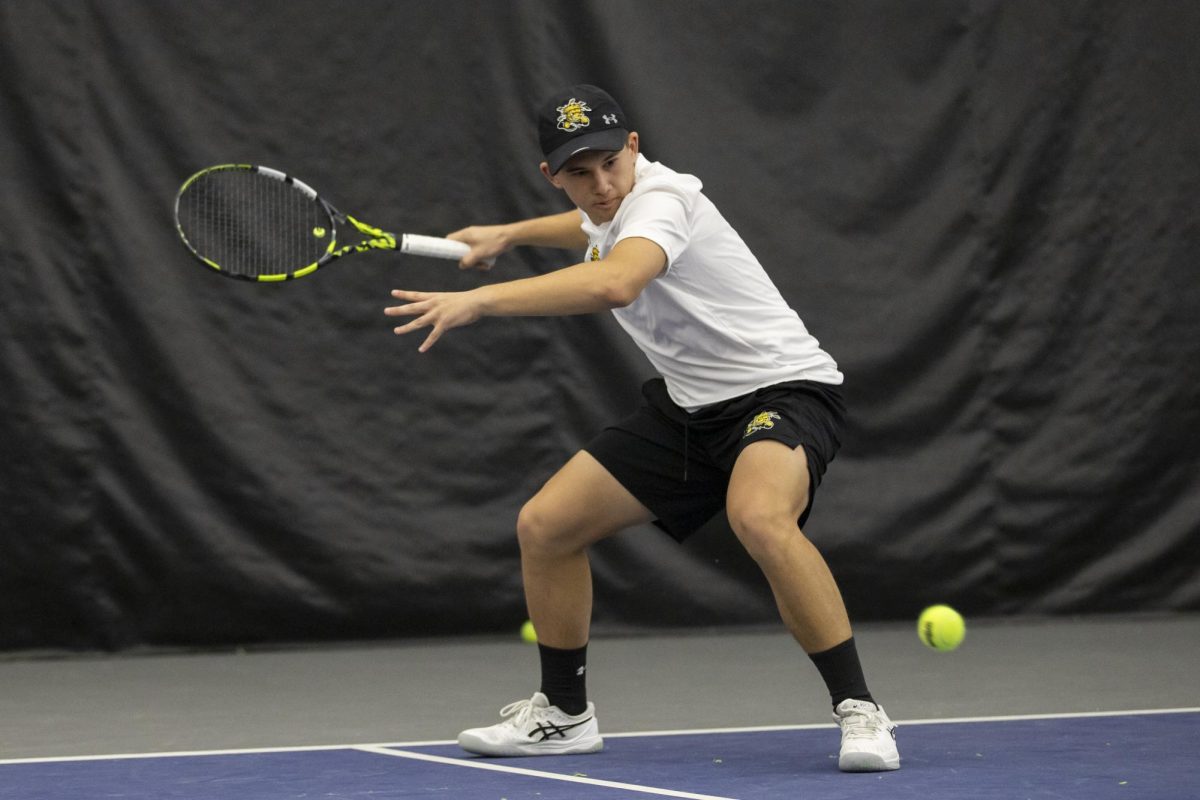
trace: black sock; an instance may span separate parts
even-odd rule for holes
[[[845,699],[855,699],[875,703],[867,687],[853,636],[841,644],[822,652],[809,655],[825,682],[829,690],[834,708]]]
[[[586,679],[586,659],[587,645],[577,649],[558,649],[538,643],[542,681],[540,691],[547,696],[550,704],[573,716],[582,713],[587,708]]]

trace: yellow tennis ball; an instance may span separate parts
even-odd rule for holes
[[[522,640],[528,643],[536,643],[537,639],[536,632],[531,620],[526,620],[520,628],[520,635]]]
[[[926,608],[919,616],[917,627],[918,636],[924,644],[937,651],[952,651],[960,645],[965,635],[965,623],[963,617],[954,609],[947,605],[939,604]]]
[[[313,233],[314,237],[319,238],[324,238],[327,232],[327,230],[323,227],[318,226],[313,228]]]

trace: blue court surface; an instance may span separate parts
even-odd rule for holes
[[[278,800],[297,798],[453,798],[460,800],[606,800],[612,798],[738,798],[742,800],[873,798],[1065,798],[1087,800],[1150,798],[1177,800],[1200,797],[1200,709],[1056,716],[900,722],[901,771],[877,774],[841,774],[836,768],[837,731],[831,726],[608,735],[604,753],[575,757],[484,759],[468,756],[451,743],[355,745],[291,749],[39,759],[0,760],[0,798],[15,800],[101,799]]]

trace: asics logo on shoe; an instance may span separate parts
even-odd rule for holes
[[[558,725],[548,722],[541,722],[527,734],[529,738],[533,739],[540,735],[540,738],[536,738],[536,741],[546,741],[555,736],[566,738],[568,732],[575,728],[590,722],[592,718],[588,718],[568,725]]]

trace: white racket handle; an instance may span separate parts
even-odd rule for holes
[[[465,243],[438,237],[410,234],[402,234],[399,250],[404,253],[457,261],[469,252],[470,246]]]

